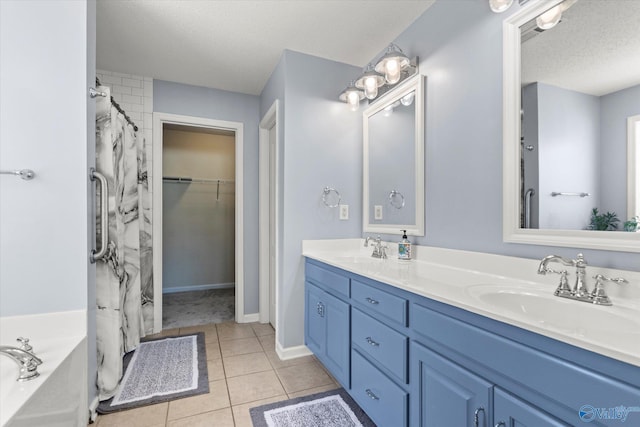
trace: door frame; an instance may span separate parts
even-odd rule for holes
[[[278,259],[279,247],[279,180],[280,124],[279,101],[277,98],[259,123],[259,129],[259,322],[264,323],[269,323],[269,312],[270,308],[269,293],[269,283],[270,279],[269,271],[270,255],[269,248],[270,244],[269,235],[270,220],[269,215],[269,183],[270,173],[274,173],[275,191],[275,233],[273,245],[276,253],[275,260],[275,299],[276,311],[275,315],[276,323],[276,338],[280,329],[279,302],[280,296]],[[269,164],[270,144],[269,133],[275,126],[275,171],[270,171]]]
[[[154,302],[154,334],[162,331],[162,291],[163,253],[162,249],[163,237],[163,193],[162,189],[163,165],[163,124],[174,124],[195,127],[221,129],[235,132],[235,264],[235,322],[242,323],[252,320],[246,318],[244,311],[244,218],[243,207],[244,203],[243,168],[243,123],[218,120],[200,117],[153,112],[152,191],[153,258]]]

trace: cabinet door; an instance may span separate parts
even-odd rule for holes
[[[535,407],[496,387],[494,395],[494,421],[496,426],[505,427],[551,427],[570,426],[545,412]]]
[[[320,359],[325,352],[326,346],[326,321],[324,303],[323,301],[325,293],[321,290],[308,282],[305,283],[305,345]]]
[[[350,388],[349,378],[350,380],[350,305],[330,295],[325,293],[324,299],[326,322],[326,343],[325,358],[323,362],[337,380],[346,388]]]
[[[416,427],[471,426],[488,427],[491,421],[490,416],[491,400],[493,385],[458,365],[446,359],[416,342],[412,342],[410,351],[412,387],[411,394],[411,425]],[[478,421],[476,425],[475,419],[477,415]]]

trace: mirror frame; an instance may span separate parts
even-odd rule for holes
[[[408,235],[419,236],[424,236],[425,232],[425,199],[424,195],[425,191],[424,172],[425,161],[424,152],[424,76],[417,74],[402,82],[396,87],[390,90],[367,107],[363,113],[363,232],[369,232],[383,234],[399,234],[401,229],[406,229]],[[414,157],[416,202],[415,207],[415,224],[384,224],[370,223],[369,210],[369,132],[368,119],[389,104],[394,102],[415,89],[415,126]]]
[[[564,1],[556,0],[546,1],[538,0],[526,4],[520,10],[504,20],[503,25],[503,241],[511,243],[528,244],[630,252],[640,252],[640,232],[544,229],[520,229],[520,143],[521,81],[521,58],[520,27],[546,10]]]

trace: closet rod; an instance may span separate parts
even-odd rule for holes
[[[201,183],[222,184],[235,184],[235,180],[219,179],[208,179],[185,177],[163,177],[163,181],[167,182],[182,183]]]

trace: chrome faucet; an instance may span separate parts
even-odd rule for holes
[[[0,354],[7,356],[16,362],[19,367],[19,375],[16,381],[25,381],[33,379],[39,376],[37,369],[38,366],[43,363],[41,359],[31,352],[32,348],[28,343],[29,339],[18,338],[18,341],[21,342],[21,348],[9,346],[0,346]]]
[[[375,258],[386,259],[387,259],[387,254],[386,252],[387,246],[382,244],[381,237],[378,235],[374,241],[375,245],[371,256]]]
[[[582,253],[580,253],[575,260],[568,259],[555,255],[549,255],[542,259],[538,268],[538,274],[556,273],[561,275],[560,283],[554,293],[557,296],[591,303],[599,305],[612,305],[611,301],[605,292],[603,281],[609,281],[619,283],[626,283],[627,281],[622,278],[609,278],[599,274],[594,277],[596,283],[593,291],[589,292],[586,283],[586,268],[587,264]],[[568,270],[555,270],[548,267],[548,264],[553,262],[561,263],[566,266],[571,266],[576,268],[576,278],[573,290],[569,285],[567,278]]]

